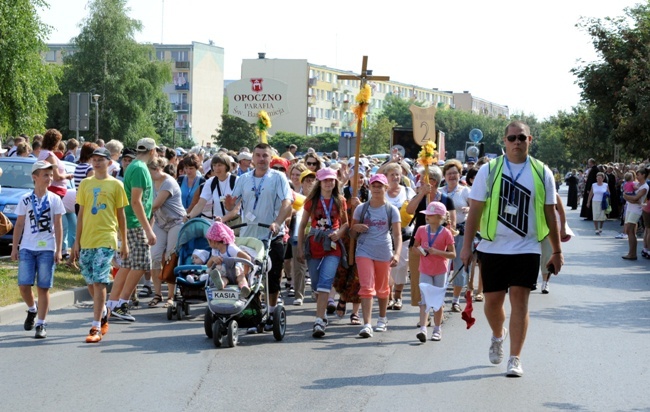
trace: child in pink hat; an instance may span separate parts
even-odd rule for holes
[[[250,295],[250,289],[246,277],[247,269],[240,263],[234,264],[234,270],[225,264],[225,258],[242,258],[250,261],[251,257],[236,245],[234,232],[225,224],[221,222],[215,222],[207,232],[206,237],[212,250],[211,256],[207,263],[208,268],[217,267],[210,272],[210,277],[216,289],[222,289],[227,285],[236,283],[241,290],[240,297],[245,299]]]
[[[450,230],[443,226],[447,212],[444,203],[433,201],[421,213],[426,215],[425,219],[427,224],[419,227],[414,237],[414,248],[420,251],[422,255],[419,265],[420,277],[420,290],[422,298],[420,305],[420,330],[416,336],[423,344],[427,340],[427,307],[433,307],[435,311],[434,316],[434,327],[431,340],[436,341],[441,341],[441,326],[443,314],[444,302],[445,277],[448,270],[449,260],[456,257],[454,237]],[[442,290],[442,301],[435,299],[436,291]],[[429,301],[430,296],[439,302],[434,303]]]

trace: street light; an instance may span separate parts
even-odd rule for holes
[[[92,97],[94,101],[96,114],[95,140],[96,142],[99,138],[99,98],[102,97],[98,94],[93,94]]]

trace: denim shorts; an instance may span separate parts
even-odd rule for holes
[[[91,249],[81,249],[79,259],[81,271],[87,284],[92,284],[99,283],[106,284],[110,283],[110,275],[112,267],[111,263],[115,253],[115,250],[108,248],[93,248]]]
[[[20,248],[19,253],[18,280],[18,286],[33,286],[37,280],[36,284],[39,288],[48,289],[53,287],[53,278],[56,266],[54,262],[54,251],[36,251]]]
[[[315,291],[329,293],[332,287],[333,282],[338,269],[339,264],[341,257],[339,256],[326,256],[321,259],[308,259],[308,269],[312,282],[312,289]]]

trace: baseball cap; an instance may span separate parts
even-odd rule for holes
[[[99,156],[104,157],[108,159],[111,159],[111,154],[109,150],[105,148],[98,148],[93,151],[91,156]]]
[[[428,204],[425,210],[421,211],[420,213],[427,215],[436,215],[445,216],[447,212],[447,210],[444,204],[440,202],[435,201]]]
[[[36,172],[38,170],[54,168],[54,165],[48,162],[42,160],[35,162],[32,166],[32,174]]]
[[[155,140],[151,138],[143,138],[138,141],[136,150],[139,152],[144,152],[152,150],[157,148],[157,146]]]
[[[237,159],[238,161],[245,160],[252,160],[252,156],[250,153],[246,152],[242,152],[238,155]]]
[[[133,150],[128,148],[124,148],[122,152],[122,156],[132,158],[132,159],[136,157],[136,152]]]
[[[301,184],[302,182],[306,177],[311,175],[311,176],[315,177],[316,176],[314,172],[310,170],[306,170],[302,172],[300,176],[300,180]]]
[[[386,177],[384,174],[378,173],[371,177],[369,184],[371,185],[375,182],[377,182],[381,183],[386,186],[388,186],[388,182]]]
[[[472,157],[468,157],[467,159],[467,163],[471,162],[475,163],[476,162],[476,158]]]
[[[334,170],[330,168],[324,168],[319,170],[318,170],[316,174],[316,178],[320,181],[322,181],[328,179],[337,179],[337,172]]]

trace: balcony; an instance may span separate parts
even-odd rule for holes
[[[331,124],[331,127],[334,128],[339,128],[340,126],[340,122],[337,120],[333,120]]]
[[[331,107],[333,110],[337,110],[339,106],[338,104],[334,99],[331,103]]]
[[[307,118],[307,122],[311,124],[315,123],[316,121],[316,117],[312,116],[308,116]]]
[[[190,61],[176,61],[175,64],[175,68],[178,69],[190,69]]]
[[[336,83],[334,83],[332,87],[332,90],[335,92],[340,90],[341,89],[340,84]]]
[[[185,82],[181,84],[175,84],[174,86],[175,90],[190,90],[190,84],[189,82]]]
[[[344,100],[342,104],[342,110],[348,110],[350,108],[350,104],[348,100]]]
[[[307,102],[309,106],[312,106],[316,104],[317,102],[317,100],[315,96],[308,96]]]
[[[171,103],[171,107],[172,111],[177,112],[185,112],[189,111],[189,104],[187,103]]]

